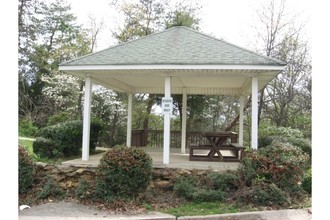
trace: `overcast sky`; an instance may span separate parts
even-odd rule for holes
[[[203,6],[200,12],[201,21],[200,28],[204,33],[209,34],[217,38],[221,38],[231,43],[246,47],[251,40],[252,36],[248,36],[251,34],[251,25],[255,24],[252,20],[256,19],[255,12],[258,7],[265,0],[199,0],[200,4]],[[78,21],[83,24],[87,24],[89,15],[96,16],[99,20],[103,19],[105,22],[105,27],[99,37],[96,50],[104,49],[116,43],[111,37],[111,30],[115,30],[120,24],[120,20],[116,11],[109,6],[110,0],[95,0],[91,1],[73,0],[66,0],[71,4],[73,13],[78,17]],[[300,17],[305,20],[309,20],[311,13],[310,1],[306,0],[287,0],[287,5],[290,11],[294,10],[301,15]],[[307,28],[309,28],[309,21]]]

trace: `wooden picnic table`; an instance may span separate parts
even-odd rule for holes
[[[223,132],[206,132],[202,134],[205,138],[206,137],[210,144],[206,145],[204,145],[194,144],[190,146],[190,160],[205,161],[237,161],[240,159],[239,152],[244,148],[237,143],[238,135],[236,132],[225,131]],[[226,158],[221,154],[221,150],[229,150],[234,152],[235,156],[233,157]],[[209,150],[208,154],[206,156],[200,155],[194,155],[194,150]]]

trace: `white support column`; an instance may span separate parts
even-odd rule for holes
[[[127,133],[126,137],[127,137],[126,141],[126,145],[127,147],[131,147],[131,141],[132,125],[132,106],[133,94],[129,93],[128,96],[128,107],[127,124]]]
[[[83,132],[82,151],[82,160],[84,161],[88,161],[89,159],[90,138],[90,128],[91,108],[91,104],[92,84],[91,79],[88,75],[85,80],[85,91],[84,104],[83,123]]]
[[[251,135],[251,145],[252,149],[258,149],[258,78],[256,77],[252,77],[252,116]]]
[[[239,144],[243,146],[243,141],[244,127],[244,123],[243,125],[244,119],[243,121],[244,117],[244,99],[245,99],[242,95],[239,100],[240,109],[239,114]]]
[[[183,90],[182,105],[182,126],[181,143],[181,153],[184,154],[185,154],[186,142],[186,124],[187,114],[186,116],[187,108],[187,94],[185,89]]]
[[[164,135],[163,140],[164,138],[163,147],[163,164],[169,164],[170,146],[170,114],[166,113],[164,115]],[[165,77],[165,98],[170,98],[171,96],[171,77]]]

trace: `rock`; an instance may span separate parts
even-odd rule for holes
[[[156,182],[155,181],[154,186],[158,187],[162,189],[169,189],[173,187],[174,185],[172,182],[164,180],[161,180]]]

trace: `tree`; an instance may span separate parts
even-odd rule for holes
[[[260,93],[259,120],[261,123],[261,116],[268,118],[277,126],[291,126],[294,128],[299,125],[292,123],[297,115],[304,115],[310,118],[311,108],[311,64],[308,46],[308,41],[302,38],[304,24],[297,25],[297,16],[287,13],[287,8],[285,4],[285,0],[278,1],[270,0],[267,4],[263,6],[261,11],[258,12],[260,22],[256,26],[258,39],[262,46],[258,51],[266,55],[283,61],[287,64],[284,71],[271,81],[268,86],[262,89]]]
[[[19,1],[19,98],[19,113],[20,117],[29,117],[39,126],[45,126],[49,116],[56,113],[59,107],[52,97],[48,96],[43,93],[44,89],[49,90],[49,87],[54,86],[47,77],[54,77],[58,73],[58,64],[65,61],[85,54],[90,51],[89,46],[89,41],[85,32],[76,23],[76,19],[70,12],[70,6],[63,0],[58,0],[50,2],[42,2],[37,0],[27,1]]]

